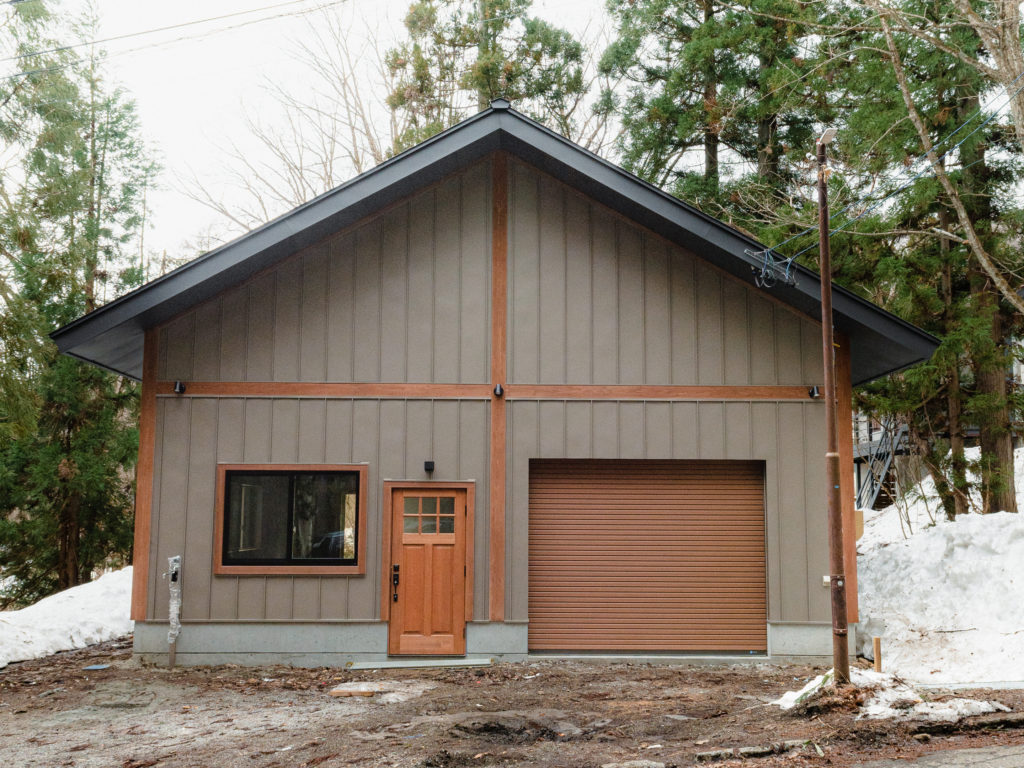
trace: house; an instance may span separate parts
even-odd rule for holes
[[[824,476],[824,405],[810,390],[823,382],[817,275],[799,267],[796,284],[759,289],[743,251],[762,246],[528,119],[499,99],[486,110],[301,207],[58,330],[53,336],[62,352],[142,381],[134,581],[135,652],[147,659],[167,653],[168,557],[182,555],[180,661],[327,664],[397,655],[479,655],[517,659],[528,652],[674,652],[788,657],[831,653]],[[850,387],[927,358],[937,344],[932,337],[841,288],[834,289],[843,467],[852,468]],[[857,619],[853,536],[846,536],[850,621]],[[844,524],[852,529],[853,475],[843,474]]]

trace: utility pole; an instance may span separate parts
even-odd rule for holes
[[[819,233],[822,337],[823,345],[825,411],[827,444],[826,449],[827,501],[831,606],[833,634],[833,659],[836,685],[850,683],[845,572],[844,567],[837,415],[831,279],[831,266],[827,188],[827,146],[835,138],[836,130],[829,127],[817,141],[817,175],[819,202]]]

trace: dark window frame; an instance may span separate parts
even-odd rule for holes
[[[366,558],[365,554],[367,509],[368,465],[364,464],[217,464],[217,474],[215,515],[214,574],[225,575],[361,575],[366,573]],[[356,508],[356,549],[354,562],[339,563],[337,559],[310,559],[266,562],[246,562],[232,561],[227,558],[227,502],[229,473],[256,474],[280,474],[285,475],[331,473],[337,472],[358,472],[358,494]],[[291,511],[289,511],[287,552],[291,553]]]

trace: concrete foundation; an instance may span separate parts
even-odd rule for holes
[[[371,662],[387,660],[387,624],[382,622],[292,623],[274,622],[240,622],[236,623],[184,623],[177,644],[177,663],[183,665],[211,665],[229,663],[246,665],[343,666],[350,662]],[[774,622],[768,624],[768,654],[683,654],[661,653],[648,654],[608,653],[582,654],[545,654],[536,658],[560,657],[596,661],[648,660],[652,663],[701,664],[756,662],[830,662],[832,652],[831,624],[800,622]],[[520,662],[528,657],[527,623],[471,622],[467,625],[467,656]],[[136,622],[134,638],[134,652],[141,661],[161,664],[168,661],[167,623]],[[855,625],[850,625],[849,644],[852,653],[856,647]]]
[[[816,660],[826,660],[831,664],[832,654],[832,624],[823,622],[770,622],[768,626],[768,656],[774,661],[795,661],[804,663]],[[851,657],[856,654],[856,624],[849,624],[848,629],[848,646]]]

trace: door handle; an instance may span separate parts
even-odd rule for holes
[[[393,597],[393,602],[398,602],[398,594],[397,590],[399,583],[399,564],[393,564],[392,573]]]

